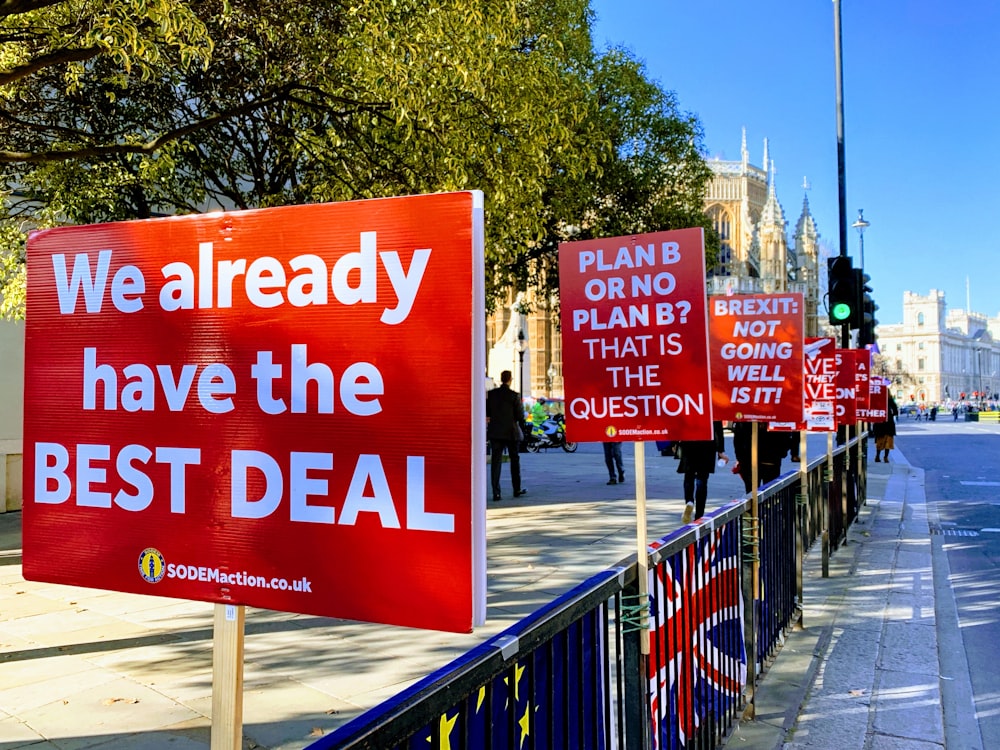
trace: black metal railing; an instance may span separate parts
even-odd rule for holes
[[[857,513],[856,497],[863,497],[864,470],[847,455],[861,442],[856,438],[833,452],[831,472],[826,455],[766,486],[758,494],[759,523],[748,523],[750,498],[736,500],[652,544],[647,566],[649,606],[638,600],[638,566],[634,555],[592,578],[392,698],[310,745],[308,750],[416,750],[492,750],[550,748],[609,750],[648,750],[652,747],[716,748],[732,730],[748,694],[778,650],[785,632],[800,614],[802,590],[801,558],[819,537],[839,540]],[[759,560],[757,592],[748,571]],[[747,529],[760,532],[757,546]]]

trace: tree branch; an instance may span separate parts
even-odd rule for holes
[[[40,9],[57,4],[64,0],[0,0],[0,18],[4,18]]]
[[[42,55],[24,64],[7,71],[0,73],[0,85],[5,85],[13,83],[47,67],[64,63],[86,60],[97,56],[101,51],[97,48],[78,48],[61,50]]]
[[[76,148],[39,152],[17,151],[0,151],[0,163],[24,163],[37,164],[80,159],[88,159],[127,154],[149,154],[154,153],[169,143],[214,126],[232,118],[255,111],[287,98],[290,92],[295,88],[294,84],[289,84],[274,92],[271,96],[249,102],[215,114],[198,121],[166,132],[144,143],[120,143],[83,146]]]

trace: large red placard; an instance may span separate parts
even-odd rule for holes
[[[810,431],[831,432],[836,430],[835,410],[837,373],[836,340],[832,337],[806,337],[805,342],[804,373],[804,401],[806,429]]]
[[[849,349],[836,349],[837,371],[837,398],[835,406],[837,426],[854,425],[857,421],[856,374],[855,358],[857,350]]]
[[[485,424],[482,194],[467,192],[202,215],[46,230],[29,239],[25,378],[24,575],[35,580],[460,632],[482,621],[485,613],[485,483],[481,451]]]
[[[802,423],[803,419],[803,358],[804,312],[803,294],[798,293],[716,296],[709,299],[710,340],[712,361],[713,402],[716,418],[726,420]]]
[[[712,439],[712,421],[705,302],[704,230],[696,228],[632,236],[562,243],[559,249],[561,318],[567,437],[574,441],[635,441],[669,439]]]

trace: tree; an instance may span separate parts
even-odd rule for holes
[[[367,2],[210,0],[162,5],[182,6],[190,23],[172,37],[152,35],[144,22],[122,36],[102,55],[40,68],[0,89],[45,105],[27,139],[15,149],[16,131],[0,127],[0,164],[7,153],[6,181],[20,190],[11,214],[14,220],[89,222],[198,211],[213,207],[238,208],[476,188],[486,195],[488,292],[491,300],[550,262],[567,226],[578,225],[595,234],[626,227],[632,231],[705,222],[700,212],[705,167],[698,152],[701,133],[693,116],[678,117],[674,98],[646,80],[640,66],[619,51],[598,58],[590,38],[590,10],[586,0],[496,0],[490,3],[375,0]],[[27,13],[67,12],[75,3],[38,3]],[[124,13],[148,2],[100,3],[107,12]],[[6,254],[13,271],[19,249]],[[28,121],[30,106],[17,112]]]
[[[581,138],[596,145],[591,147],[595,160],[580,178],[567,173],[551,184],[549,223],[545,240],[537,245],[533,255],[539,259],[537,284],[552,287],[557,280],[553,270],[559,242],[701,226],[706,229],[708,267],[716,262],[719,240],[704,212],[704,196],[711,173],[702,156],[702,127],[695,116],[679,110],[676,96],[648,80],[642,66],[624,50],[614,48],[593,61],[588,77],[592,93],[587,102],[590,112]]]

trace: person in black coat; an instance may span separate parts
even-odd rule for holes
[[[677,446],[679,462],[678,472],[684,474],[683,485],[686,505],[682,518],[682,523],[689,523],[692,519],[699,519],[704,515],[707,498],[707,483],[709,474],[714,472],[718,460],[729,461],[724,451],[724,435],[721,421],[714,421],[713,426],[713,439],[705,441],[680,441]]]
[[[761,423],[758,428],[758,457],[757,468],[759,485],[764,485],[779,477],[781,472],[781,461],[788,453],[797,437],[797,433],[791,432],[772,431],[767,428],[767,423]],[[752,491],[752,422],[733,422],[733,443],[737,462],[738,472],[743,480],[746,492]]]
[[[875,439],[875,462],[883,461],[889,463],[889,451],[894,448],[894,436],[896,435],[895,418],[899,413],[898,407],[893,397],[889,393],[887,413],[887,421],[879,423],[872,423],[872,433]],[[880,454],[884,454],[884,459],[880,459]]]
[[[519,430],[522,437],[528,433],[520,395],[511,389],[512,371],[505,370],[501,373],[501,385],[487,393],[486,409],[487,425],[487,437],[490,443],[492,493],[494,502],[502,500],[500,481],[503,456],[505,449],[509,456],[513,496],[518,497],[526,494],[526,490],[522,488],[518,445],[521,439],[518,434]]]

